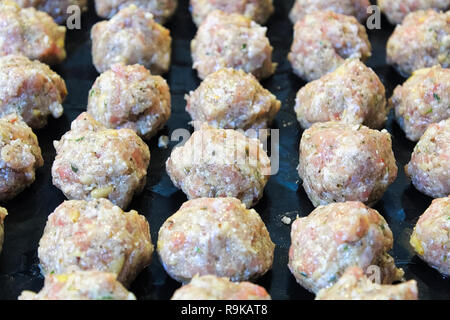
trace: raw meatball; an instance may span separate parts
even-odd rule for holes
[[[146,67],[154,74],[162,74],[168,71],[170,66],[171,54],[171,42],[170,31],[154,21],[152,14],[133,5],[119,11],[111,20],[99,22],[92,27],[91,32],[93,61],[95,66],[99,73],[105,72],[113,65],[117,63],[122,63],[126,65],[140,64]]]
[[[62,103],[67,95],[67,89],[64,81],[58,74],[54,72],[45,64],[38,61],[32,61],[25,57],[20,55],[8,55],[0,58],[0,116],[15,113],[19,114],[28,125],[34,129],[38,129],[44,127],[47,123],[47,119],[50,114],[55,118],[59,118],[63,112],[63,108]]]
[[[205,20],[209,13],[215,10],[220,10],[227,13],[236,13],[241,14],[253,20],[259,24],[265,24],[274,11],[274,8],[272,0],[190,0],[190,5],[194,22],[198,26]]]
[[[68,199],[89,200],[99,198],[106,198],[121,208],[126,208],[134,195],[140,193],[145,186],[147,170],[150,160],[150,154],[148,146],[131,129],[107,129],[86,113],[82,113],[79,117],[72,122],[71,130],[62,136],[61,141],[55,141],[54,145],[57,154],[52,167],[53,184],[64,192]]]
[[[291,237],[291,246],[289,252],[289,267],[299,284],[312,292],[317,292],[321,289],[331,286],[338,281],[348,267],[355,266],[359,267],[366,271],[372,272],[377,271],[383,284],[390,284],[394,281],[401,280],[404,271],[396,268],[393,258],[387,253],[393,247],[393,235],[384,218],[376,210],[366,207],[362,202],[346,202],[317,207],[308,217],[299,218],[292,224]]]
[[[237,69],[241,69],[248,73],[252,73],[256,78],[261,79],[267,78],[275,72],[276,64],[272,62],[272,53],[273,49],[266,35],[267,28],[259,25],[250,19],[240,14],[229,14],[216,10],[209,14],[199,28],[195,37],[191,43],[191,50],[193,62],[193,68],[197,69],[199,78],[204,79],[207,75],[226,67]]]
[[[68,14],[67,11],[68,7],[75,5],[79,7],[83,11],[87,11],[87,0],[15,0],[16,3],[23,8],[28,7],[33,7],[40,11],[46,12],[58,23],[64,23],[69,16],[74,13]]]
[[[247,282],[233,283],[227,278],[219,278],[212,275],[201,276],[195,276],[190,283],[182,287],[175,292],[171,300],[271,300],[271,297],[263,287]]]
[[[135,211],[125,212],[106,199],[98,199],[90,201],[78,200],[64,201],[49,217],[43,235],[39,243],[38,254],[42,271],[46,275],[55,273],[61,274],[75,270],[94,270],[115,273],[117,276],[117,280],[128,286],[145,267],[150,264],[153,250],[148,223],[144,216],[140,215]]]
[[[66,56],[66,52],[64,47],[66,28],[62,26],[58,26],[48,14],[32,8],[21,9],[14,1],[5,0],[0,2],[0,56],[12,54],[22,54],[33,60],[36,59],[48,64],[56,64],[62,62]]]
[[[295,23],[303,19],[307,15],[319,11],[333,11],[333,12],[350,16],[355,16],[360,22],[364,22],[368,16],[367,9],[370,5],[369,0],[297,0],[292,8],[289,16],[292,22]]]
[[[295,74],[304,79],[310,81],[318,79],[324,75],[337,69],[348,58],[360,58],[364,63],[371,55],[371,46],[365,28],[353,17],[335,13],[330,11],[320,11],[308,15],[303,19],[297,22],[294,27],[294,40],[288,58],[291,64]]]
[[[405,166],[405,171],[407,175],[412,181],[413,184],[418,190],[427,195],[434,198],[447,197],[450,193],[450,118],[437,123],[430,125],[415,147],[411,157],[411,161]]]
[[[403,20],[407,14],[414,11],[432,9],[438,10],[446,10],[450,5],[450,0],[378,0],[378,5],[383,13],[385,14],[391,24],[400,24]]]
[[[450,197],[448,197],[433,200],[431,205],[418,220],[410,240],[411,244],[419,256],[430,265],[446,276],[450,276]]]
[[[31,129],[17,114],[11,114],[0,118],[0,201],[5,201],[13,198],[34,182],[36,169],[43,166],[43,160],[37,138]]]
[[[215,129],[204,126],[201,130],[195,131],[187,142],[182,146],[175,148],[166,163],[167,172],[175,186],[182,189],[189,199],[205,197],[234,197],[239,199],[249,208],[256,204],[263,195],[263,190],[271,174],[270,161],[259,140],[248,138],[241,133],[233,130]]]
[[[450,69],[441,68],[439,65],[432,68],[420,69],[414,72],[413,76],[406,81],[402,86],[397,86],[392,97],[389,102],[391,106],[395,108],[396,118],[398,123],[405,132],[407,137],[413,141],[418,141],[425,131],[429,124],[438,122],[446,119],[450,117]]]
[[[379,129],[383,127],[386,120],[389,109],[386,108],[385,88],[375,72],[357,59],[349,59],[334,71],[313,82],[309,83],[298,91],[296,100],[295,109],[300,126],[305,129],[310,127],[313,123],[331,121],[341,121],[352,124],[363,124],[372,128]]]
[[[144,67],[140,65],[125,66],[121,64],[117,64],[110,67],[112,68],[99,76],[90,91],[89,95],[87,111],[98,121],[108,128],[113,128],[117,129],[126,128],[131,129],[144,139],[148,139],[155,135],[157,131],[161,129],[170,117],[171,113],[171,98],[168,84],[161,76],[152,76],[150,72]]]
[[[4,220],[5,218],[8,214],[6,209],[2,207],[0,207],[0,252],[1,254],[4,238]]]
[[[121,283],[116,280],[116,274],[97,271],[76,271],[76,272],[58,275],[50,274],[46,276],[43,289],[38,293],[27,291],[23,291],[21,295],[18,299],[21,300],[136,300],[134,294],[128,291]]]
[[[396,178],[398,171],[392,149],[391,135],[385,130],[379,131],[370,129],[361,125],[353,125],[337,122],[327,122],[325,123],[317,123],[303,133],[300,145],[300,160],[298,171],[303,183],[303,187],[314,206],[325,205],[333,202],[360,201],[370,206],[379,201],[388,187]]]
[[[277,100],[275,96],[261,86],[257,79],[251,74],[247,74],[243,71],[226,68],[208,75],[198,88],[186,96],[187,103],[186,110],[192,117],[194,125],[206,122],[211,126],[216,128],[233,129],[258,129],[267,128],[271,123],[279,110],[281,106],[281,102]]]
[[[265,225],[256,211],[252,209],[248,210],[237,198],[201,198],[185,202],[175,214],[168,218],[159,231],[157,249],[164,267],[168,274],[178,281],[187,282],[197,275],[212,275],[229,278],[233,281],[242,281],[256,278],[266,273],[272,266],[274,255],[274,244],[271,240]]]
[[[401,74],[405,76],[409,75],[418,69],[427,68],[440,64],[444,68],[450,67],[450,11],[443,13],[438,13],[432,10],[426,11],[419,11],[408,14],[401,25],[398,25],[389,39],[387,45],[387,62],[395,67]]]
[[[381,285],[373,282],[366,277],[362,269],[358,267],[349,267],[336,284],[329,288],[321,289],[316,296],[316,300],[418,300],[418,293],[417,282],[413,280],[396,285]]]
[[[95,0],[95,6],[97,14],[101,17],[106,18],[110,18],[114,16],[118,11],[128,6],[133,4],[140,8],[152,13],[156,22],[163,24],[173,15],[176,9],[178,4],[178,0]]]

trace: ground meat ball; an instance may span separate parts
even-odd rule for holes
[[[298,91],[296,101],[295,109],[299,123],[304,129],[309,128],[314,122],[339,121],[355,124],[363,124],[372,128],[378,129],[383,127],[387,117],[388,110],[386,106],[385,90],[384,86],[376,74],[372,69],[367,67],[357,59],[349,59],[342,65],[332,72],[315,81],[309,83]]]
[[[150,264],[153,249],[148,223],[144,216],[140,215],[135,211],[125,212],[106,199],[97,199],[91,201],[77,200],[65,201],[49,216],[43,235],[39,243],[38,254],[42,271],[46,275],[55,273],[61,274],[75,270],[94,270],[117,273],[117,280],[127,286],[131,283],[143,268]]]
[[[229,14],[216,10],[209,14],[199,28],[195,37],[191,43],[191,50],[193,62],[193,68],[197,70],[199,78],[204,79],[207,75],[226,67],[237,69],[241,69],[248,73],[252,73],[256,78],[261,79],[267,78],[275,72],[276,64],[272,62],[272,53],[273,49],[266,35],[267,28],[259,25],[243,15],[237,14]]]
[[[23,8],[28,7],[33,7],[40,11],[46,12],[58,23],[64,23],[69,16],[71,15],[67,13],[67,8],[74,5],[79,7],[83,11],[87,11],[87,0],[15,0],[16,3]]]
[[[294,27],[294,40],[288,58],[295,73],[300,77],[308,81],[316,80],[328,73],[333,71],[344,63],[345,59],[350,58],[358,58],[365,62],[371,55],[371,46],[365,29],[363,25],[359,24],[356,18],[335,13],[328,11],[320,11],[308,15],[303,19],[297,22]]]
[[[201,130],[195,131],[189,140],[183,146],[175,148],[166,163],[167,172],[175,186],[182,189],[189,199],[205,197],[234,197],[239,199],[248,207],[255,205],[263,195],[263,190],[271,174],[270,161],[259,140],[245,137],[242,133],[233,130],[215,129],[203,126]]]
[[[134,195],[140,193],[145,186],[147,170],[150,159],[150,153],[147,145],[130,129],[107,129],[86,113],[82,113],[71,125],[71,130],[62,136],[61,141],[55,141],[54,144],[57,154],[52,167],[53,184],[64,192],[68,199],[89,200],[99,198],[106,198],[122,208],[126,208]]]
[[[171,113],[171,98],[168,84],[161,76],[152,76],[150,72],[144,67],[140,65],[125,66],[121,64],[117,64],[110,67],[112,68],[99,76],[90,91],[89,95],[87,111],[98,121],[107,127],[117,129],[126,128],[131,129],[144,139],[148,139],[155,135],[157,131],[161,129],[170,117]]]
[[[190,0],[191,9],[194,22],[198,26],[205,20],[209,13],[215,10],[220,10],[227,13],[236,13],[241,14],[253,20],[259,24],[265,24],[274,11],[273,0]]]
[[[63,108],[62,103],[67,95],[67,91],[65,83],[63,79],[46,65],[37,61],[32,61],[25,57],[20,55],[8,55],[0,58],[0,115],[6,115],[12,113],[18,113],[28,125],[34,129],[38,129],[44,127],[47,123],[47,119],[50,114],[55,118],[59,118],[63,112]]]
[[[195,276],[190,283],[182,287],[175,292],[171,300],[271,300],[271,297],[263,287],[247,282],[233,283],[227,278],[219,278],[212,275],[201,276]]]
[[[446,276],[450,276],[450,197],[448,197],[433,200],[431,205],[418,220],[410,240],[411,244],[419,256],[430,265]]]
[[[303,186],[309,198],[315,206],[328,204],[333,202],[360,201],[370,206],[379,201],[388,187],[397,177],[397,167],[392,149],[391,136],[386,130],[381,131],[373,130],[361,125],[353,125],[337,122],[327,122],[325,123],[317,123],[303,133],[300,145],[300,163],[298,169],[299,174],[303,182]]]
[[[373,266],[379,267],[380,281],[384,284],[389,284],[402,278],[403,270],[396,268],[392,257],[387,252],[393,247],[393,238],[392,233],[384,218],[375,210],[367,207],[360,202],[346,202],[344,203],[336,203],[318,207],[307,217],[297,218],[292,225],[291,236],[291,246],[289,252],[289,267],[299,284],[312,292],[317,292],[321,289],[331,286],[340,278],[348,267],[357,266],[365,270],[372,271]]]
[[[406,174],[411,179],[413,184],[418,190],[427,195],[434,198],[447,197],[450,193],[450,118],[437,123],[430,125],[416,145],[412,154],[411,161],[405,167]]]
[[[429,124],[438,122],[446,119],[450,117],[450,69],[445,69],[438,66],[432,68],[420,69],[414,72],[413,76],[406,81],[402,86],[398,86],[395,90],[393,96],[390,100],[390,106],[395,107],[396,119],[399,124],[405,132],[407,137],[413,141],[418,141],[425,131]]]
[[[38,142],[37,137],[21,118],[15,114],[10,114],[0,119],[0,201],[10,200],[34,182],[36,169],[43,166],[43,160]]]
[[[162,74],[168,71],[170,66],[171,54],[171,42],[170,31],[154,21],[152,14],[133,5],[123,9],[109,21],[103,21],[94,25],[91,30],[93,62],[97,70],[101,73],[106,71],[113,65],[117,63],[122,63],[126,65],[140,64],[146,67],[154,74]]]
[[[0,1],[0,56],[12,54],[21,54],[26,56],[31,59],[36,59],[48,64],[56,64],[62,62],[66,56],[64,45],[66,28],[62,26],[58,26],[48,14],[31,8],[22,9],[14,2],[8,0]]]
[[[21,295],[18,299],[21,300],[136,300],[134,294],[128,291],[121,283],[116,280],[116,274],[96,271],[76,271],[76,272],[58,275],[50,274],[46,276],[43,289],[38,293],[27,291],[23,291]]]
[[[295,23],[303,19],[307,15],[314,12],[321,11],[332,11],[337,13],[346,15],[350,16],[354,16],[361,22],[365,21],[368,15],[367,10],[371,3],[367,0],[297,0],[294,5],[291,11],[289,16],[292,22]]]
[[[389,39],[387,45],[387,62],[395,67],[401,74],[405,76],[409,75],[418,69],[427,68],[440,64],[444,68],[450,67],[450,11],[445,13],[438,13],[432,10],[426,11],[419,11],[411,13],[405,18],[402,24],[397,26],[394,32]]]
[[[256,211],[252,209],[248,210],[237,198],[201,198],[185,202],[173,216],[169,217],[160,229],[157,247],[163,266],[170,276],[178,281],[187,282],[197,275],[212,275],[229,278],[233,281],[243,281],[256,278],[266,273],[272,266],[275,246],[271,240],[265,225]]]
[[[106,18],[110,18],[114,16],[118,11],[128,6],[133,4],[140,8],[152,13],[156,22],[163,24],[173,15],[176,9],[178,4],[178,0],[95,0],[95,5],[97,14],[101,17]]]
[[[227,68],[218,71],[207,76],[198,89],[186,96],[187,103],[186,110],[191,116],[194,123],[200,124],[206,122],[211,126],[216,128],[235,129],[256,129],[267,128],[271,123],[279,110],[281,106],[281,102],[277,100],[275,96],[261,86],[257,79],[252,74],[246,74],[244,71]]]
[[[407,14],[414,11],[432,9],[439,10],[446,10],[450,5],[450,0],[378,0],[378,5],[383,13],[385,14],[391,24],[400,24],[403,20]]]
[[[4,220],[7,215],[8,214],[6,209],[2,207],[0,207],[0,254],[2,250],[2,247],[4,239]]]
[[[329,288],[323,289],[319,291],[316,297],[316,300],[418,300],[418,293],[417,282],[413,280],[396,285],[381,285],[373,282],[366,277],[362,269],[358,267],[349,267],[336,284]]]

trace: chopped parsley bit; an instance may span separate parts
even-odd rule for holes
[[[195,247],[195,252],[198,253],[202,253],[202,251],[199,247]]]
[[[111,300],[115,299],[111,296],[103,296],[102,298],[101,296],[99,300]]]
[[[300,273],[302,276],[307,278],[309,276],[304,272],[300,272]]]
[[[95,89],[91,89],[93,90],[90,90],[89,95],[91,97],[96,94],[96,93]]]
[[[76,142],[80,142],[80,141],[84,140],[84,137],[82,137],[75,139]]]
[[[432,113],[433,109],[431,108],[425,112],[427,113],[425,114],[429,114]]]
[[[78,172],[78,168],[72,164],[71,163],[71,168],[73,172],[77,173]]]
[[[247,44],[245,42],[242,46],[242,50],[245,50],[247,48]]]
[[[53,270],[49,273],[51,274],[55,274],[55,271]]]
[[[345,251],[347,251],[349,249],[348,245],[345,245],[343,249]]]
[[[439,103],[441,99],[439,95],[435,93],[433,93],[433,95],[434,99],[436,99]]]

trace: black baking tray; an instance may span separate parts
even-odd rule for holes
[[[17,299],[22,290],[39,291],[43,284],[43,278],[40,272],[37,249],[48,215],[65,200],[64,195],[52,185],[51,166],[55,156],[53,141],[58,140],[70,127],[71,120],[86,109],[88,92],[98,74],[92,64],[90,33],[91,26],[99,20],[91,0],[89,11],[82,16],[82,30],[70,30],[67,35],[66,44],[68,56],[64,63],[53,68],[65,79],[70,94],[64,104],[64,115],[59,119],[51,119],[47,127],[36,132],[43,154],[45,166],[37,170],[36,182],[14,199],[4,204],[10,213],[5,222],[5,240],[0,259],[0,299]],[[296,168],[298,164],[298,147],[302,131],[297,122],[293,109],[296,93],[305,83],[294,75],[286,58],[292,39],[293,27],[287,16],[294,1],[274,0],[276,11],[267,24],[270,41],[274,49],[274,60],[278,63],[277,74],[261,83],[282,101],[282,107],[272,127],[280,130],[280,168],[277,175],[272,176],[264,191],[264,196],[255,208],[266,224],[276,246],[273,269],[256,282],[268,290],[273,299],[314,299],[313,295],[296,283],[287,266],[290,241],[290,226],[283,224],[280,218],[287,216],[293,219],[297,216],[307,216],[314,208],[300,185]],[[184,95],[198,86],[200,81],[192,67],[190,52],[190,42],[197,30],[191,19],[187,0],[180,0],[179,6],[173,19],[167,24],[173,39],[172,65],[170,72],[165,75],[171,89],[172,99],[172,116],[162,131],[150,141],[151,159],[146,187],[142,194],[135,197],[129,208],[134,209],[147,218],[150,224],[152,240],[156,243],[158,230],[166,219],[176,211],[186,199],[185,195],[174,187],[165,171],[165,162],[177,141],[172,141],[167,149],[159,148],[157,140],[160,135],[170,135],[177,128],[193,129],[189,126],[190,117],[185,111]],[[375,207],[386,219],[392,229],[395,241],[392,253],[398,266],[404,268],[406,279],[417,279],[421,299],[450,299],[450,281],[416,257],[409,243],[409,237],[418,218],[430,204],[432,199],[418,192],[406,178],[403,168],[410,158],[414,143],[406,139],[404,134],[395,122],[391,113],[386,127],[393,136],[393,147],[399,169],[398,178],[389,188],[382,199]],[[139,299],[169,299],[180,285],[166,274],[155,252],[151,265],[140,274],[130,288]],[[373,57],[367,62],[379,76],[386,87],[388,97],[397,85],[405,80],[385,63],[385,48],[387,40],[394,28],[383,16],[381,30],[368,30],[373,49]]]

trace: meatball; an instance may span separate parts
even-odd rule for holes
[[[208,75],[198,88],[186,96],[187,103],[186,110],[191,116],[194,124],[208,123],[211,127],[229,129],[256,129],[267,128],[271,123],[279,110],[281,106],[281,102],[277,100],[275,96],[261,86],[257,79],[251,74],[247,74],[243,71],[226,68]]]
[[[373,282],[366,277],[362,269],[358,267],[349,267],[337,282],[336,284],[329,288],[321,289],[316,296],[316,300],[418,300],[418,293],[417,282],[413,280],[396,285],[381,285]]]
[[[296,100],[295,109],[300,126],[305,129],[310,127],[313,123],[331,121],[341,121],[352,124],[363,124],[372,128],[379,129],[383,127],[386,120],[389,109],[386,108],[385,88],[375,72],[357,59],[349,59],[334,71],[326,75],[319,79],[309,83],[298,91]]]
[[[86,200],[101,198],[106,198],[121,208],[126,208],[134,195],[140,193],[145,186],[147,170],[150,160],[150,154],[148,146],[131,129],[107,129],[86,113],[82,113],[79,117],[72,122],[71,130],[62,136],[61,141],[55,141],[56,157],[52,167],[53,184],[60,189],[69,199]]]
[[[48,14],[32,8],[21,9],[15,2],[8,0],[0,1],[0,20],[1,24],[0,31],[0,56],[15,54],[22,54],[33,60],[39,60],[47,64],[56,64],[62,62],[66,56],[66,52],[64,47],[66,28],[62,26],[58,26]]]
[[[4,220],[5,218],[8,214],[6,209],[2,207],[0,207],[0,252],[1,254],[4,238]]]
[[[345,59],[350,58],[358,58],[365,62],[371,55],[371,46],[365,28],[353,17],[335,13],[330,11],[320,11],[308,15],[303,19],[297,22],[294,27],[294,40],[288,58],[296,75],[308,81],[316,80],[328,73],[333,71],[344,63]]]
[[[367,10],[370,5],[369,0],[296,0],[296,1],[289,15],[290,19],[294,23],[303,19],[307,15],[319,11],[329,11],[350,16],[355,16],[360,22],[364,22],[368,15]]]
[[[55,275],[51,273],[45,277],[45,281],[43,289],[38,293],[27,291],[23,291],[18,299],[21,300],[136,300],[134,294],[128,291],[121,283],[116,280],[116,274],[97,271],[76,271],[71,273]]]
[[[299,284],[312,292],[317,292],[321,289],[331,286],[338,281],[348,267],[357,266],[365,271],[375,269],[379,272],[380,280],[383,284],[389,284],[402,278],[403,270],[396,268],[393,258],[387,253],[393,247],[393,235],[384,218],[375,210],[367,207],[361,202],[332,203],[326,206],[319,206],[307,217],[297,218],[292,225],[291,236],[291,246],[289,252],[289,268]]]
[[[25,57],[20,55],[8,55],[0,58],[0,117],[14,112],[19,114],[28,125],[34,129],[39,129],[43,127],[47,124],[47,119],[50,114],[55,118],[59,118],[63,112],[63,108],[62,103],[67,95],[67,89],[64,81],[59,75],[54,72],[45,64],[38,61],[32,61]]]
[[[395,67],[402,75],[407,76],[411,74],[418,69],[427,68],[440,64],[444,69],[450,67],[450,11],[443,13],[438,13],[432,10],[426,11],[417,11],[407,15],[402,24],[397,26],[387,43],[387,62]]]
[[[361,125],[354,125],[337,122],[326,122],[324,123],[317,123],[303,133],[300,145],[300,156],[298,172],[303,182],[303,187],[314,206],[325,205],[333,202],[360,201],[370,206],[379,201],[388,187],[396,178],[398,171],[392,149],[391,135],[385,130],[379,131],[370,129]]]
[[[265,225],[256,211],[252,209],[248,210],[237,198],[201,198],[185,202],[177,212],[167,219],[159,231],[157,249],[164,268],[170,276],[178,281],[187,282],[197,275],[212,275],[229,278],[233,281],[243,281],[256,278],[266,273],[272,266],[274,255],[274,244],[271,240]]]
[[[440,66],[435,66],[431,68],[420,69],[414,72],[412,76],[401,86],[397,86],[392,97],[389,102],[391,106],[395,108],[396,118],[398,123],[406,133],[407,138],[413,141],[418,141],[425,131],[429,124],[438,122],[446,119],[450,117],[450,69],[441,68]]]
[[[259,24],[265,24],[274,11],[273,0],[190,0],[190,5],[194,22],[198,26],[205,20],[209,13],[215,10],[220,10],[227,13],[237,13],[245,16],[253,20]]]
[[[120,64],[116,64],[111,67],[111,69],[100,75],[95,82],[89,94],[87,112],[106,127],[117,129],[126,128],[131,129],[144,139],[148,139],[155,135],[157,131],[161,129],[170,117],[171,113],[171,98],[168,84],[161,76],[152,76],[150,72],[144,67],[140,65],[127,66]]]
[[[16,3],[23,8],[29,7],[33,7],[40,11],[47,12],[57,23],[61,24],[65,22],[70,15],[67,11],[69,7],[74,5],[79,7],[83,11],[87,11],[87,0],[15,0]]]
[[[450,276],[450,198],[448,195],[447,197],[433,200],[431,205],[418,220],[410,240],[411,244],[419,256],[430,265],[446,276]]]
[[[219,278],[212,275],[201,276],[195,276],[190,283],[182,287],[175,292],[171,300],[271,300],[271,297],[263,287],[247,282],[233,283],[227,278]]]
[[[35,170],[44,164],[37,138],[29,126],[16,114],[10,114],[0,118],[0,201],[5,201],[13,198],[34,182],[35,178]]]
[[[140,8],[152,13],[156,22],[163,24],[173,15],[176,9],[178,4],[178,0],[95,0],[95,6],[97,14],[101,17],[106,18],[110,18],[114,16],[118,11],[128,6],[133,4]]]
[[[135,211],[125,212],[106,199],[97,199],[92,201],[76,200],[65,201],[49,216],[43,235],[39,243],[38,254],[42,271],[46,275],[55,273],[61,274],[75,270],[93,270],[116,273],[118,281],[127,286],[134,280],[138,273],[150,263],[153,250],[148,223],[144,216],[140,215]]]
[[[158,75],[167,72],[170,66],[171,54],[171,42],[170,31],[154,21],[152,14],[133,5],[119,11],[111,20],[99,22],[92,27],[91,32],[93,61],[95,66],[99,73],[105,72],[113,65],[117,63],[122,63],[126,65],[140,64],[149,69],[152,73]]]
[[[222,11],[216,10],[209,14],[199,28],[195,37],[191,43],[191,50],[193,62],[193,68],[197,70],[199,78],[204,79],[207,75],[226,67],[237,69],[241,69],[248,73],[252,73],[256,78],[261,79],[267,78],[275,72],[276,64],[272,62],[272,53],[273,49],[266,35],[267,28],[259,25],[243,15],[237,14],[228,14]]]
[[[182,189],[189,199],[205,197],[234,197],[239,199],[249,208],[256,204],[263,195],[263,190],[271,174],[270,160],[263,148],[259,140],[248,138],[241,133],[233,130],[215,129],[204,126],[200,130],[195,131],[189,140],[182,146],[175,148],[166,163],[167,172],[175,186]]]
[[[413,185],[421,192],[431,197],[436,198],[447,197],[450,193],[450,118],[430,125],[415,147],[411,157],[411,161],[405,166],[405,171],[407,175],[412,181]]]
[[[450,5],[450,0],[378,0],[378,5],[383,13],[385,14],[391,24],[400,24],[408,13],[415,11],[431,9],[440,10],[446,10]]]

